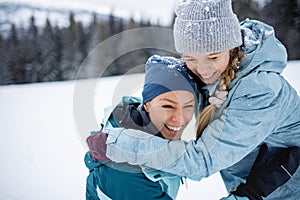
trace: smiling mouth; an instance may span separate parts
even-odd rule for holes
[[[201,77],[205,79],[210,79],[208,78],[214,77],[212,76],[216,73],[215,72],[209,75],[201,75]]]
[[[169,130],[177,132],[181,130],[183,126],[177,127],[171,126],[166,124],[166,126],[165,124],[166,128],[170,129]]]

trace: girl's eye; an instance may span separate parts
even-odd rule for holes
[[[185,61],[187,65],[193,66],[197,65],[197,60],[193,59],[189,60],[187,60]]]
[[[195,59],[193,58],[183,58],[182,57],[183,61],[188,62],[195,62]]]
[[[196,60],[194,59],[185,59],[186,62],[194,62]]]
[[[211,57],[208,59],[213,60],[217,60],[219,58],[217,57]]]

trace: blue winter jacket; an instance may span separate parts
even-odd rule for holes
[[[237,187],[240,183],[244,183],[256,157],[261,144],[265,143],[270,147],[281,147],[300,146],[300,100],[298,94],[280,74],[287,65],[287,53],[285,47],[276,39],[274,29],[270,26],[256,20],[245,20],[241,25],[243,40],[242,48],[245,54],[240,64],[241,68],[237,73],[229,88],[228,98],[217,112],[213,120],[204,131],[201,137],[196,141],[187,142],[181,141],[169,141],[156,137],[152,137],[143,132],[126,129],[109,129],[107,156],[116,162],[123,162],[150,167],[163,171],[199,180],[220,171],[228,191]],[[269,200],[288,199],[300,199],[300,167],[290,180],[265,198]]]

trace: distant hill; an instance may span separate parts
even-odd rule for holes
[[[55,26],[64,27],[69,25],[69,16],[71,12],[74,13],[75,19],[76,21],[80,21],[84,25],[89,24],[92,18],[94,13],[96,14],[98,19],[104,18],[102,19],[108,18],[108,14],[95,13],[94,11],[82,9],[74,9],[58,8],[42,7],[37,5],[33,5],[28,3],[15,3],[8,2],[4,3],[0,3],[0,34],[5,35],[9,31],[13,23],[18,27],[22,27],[26,28],[29,24],[29,20],[31,16],[35,17],[36,22],[35,22],[37,26],[44,26],[47,17],[50,20],[52,25]]]

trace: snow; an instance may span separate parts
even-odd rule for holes
[[[133,95],[140,96],[143,83],[144,74],[133,74],[133,75],[110,77],[100,79],[32,84],[1,86],[0,91],[0,143],[0,155],[1,165],[0,176],[1,200],[34,200],[41,199],[45,200],[64,199],[81,200],[85,198],[85,180],[88,173],[83,161],[86,150],[84,138],[90,131],[98,129],[98,125],[103,115],[103,108],[109,105],[117,103],[123,95]],[[182,200],[189,199],[216,200],[227,194],[218,172],[212,176],[199,182],[189,180],[180,189],[177,199]],[[300,82],[298,77],[300,73],[300,61],[290,61],[287,68],[283,74],[294,87],[300,92]],[[187,130],[193,129],[193,120]],[[185,139],[191,139],[192,135],[185,135]],[[93,108],[88,112],[83,112],[89,108]],[[92,88],[91,93],[86,91]],[[88,124],[86,127],[81,124]]]

